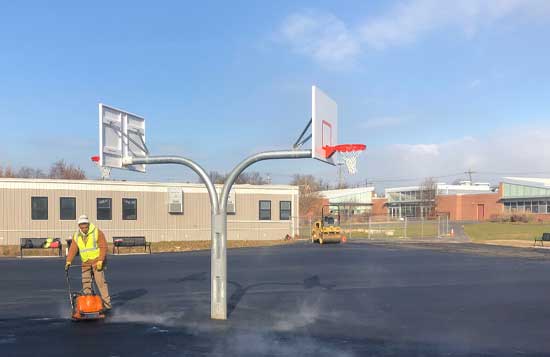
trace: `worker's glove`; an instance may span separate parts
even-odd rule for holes
[[[102,271],[104,267],[103,265],[103,261],[99,261],[96,263],[96,267],[97,271]]]
[[[68,271],[71,265],[71,262],[66,262],[65,267],[65,271]]]

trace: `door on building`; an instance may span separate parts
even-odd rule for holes
[[[478,204],[477,207],[477,219],[480,221],[484,220],[484,204]]]

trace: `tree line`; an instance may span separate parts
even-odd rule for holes
[[[5,178],[38,178],[61,179],[83,180],[87,178],[85,172],[79,167],[75,165],[67,163],[63,160],[58,160],[52,164],[48,170],[44,171],[41,169],[23,166],[18,169],[14,169],[10,166],[0,166],[0,177]]]
[[[341,186],[333,187],[327,182],[312,175],[305,175],[296,174],[292,178],[289,184],[299,187],[299,213],[301,217],[310,214],[318,214],[325,201],[320,195],[319,191],[335,188],[348,188],[348,186],[340,184]],[[264,175],[258,172],[243,172],[237,179],[235,183],[240,184],[263,185],[270,184],[271,180],[268,175]],[[210,178],[214,184],[224,184],[229,174],[224,174],[217,171],[211,171],[209,174]]]

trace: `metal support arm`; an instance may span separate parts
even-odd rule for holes
[[[212,213],[211,218],[212,227],[211,232],[211,319],[227,320],[227,212],[226,212],[229,193],[239,175],[249,166],[259,161],[275,159],[289,159],[312,158],[312,150],[283,150],[281,151],[268,151],[252,155],[241,162],[231,171],[222,189],[220,200],[218,198],[215,186],[203,168],[193,161],[183,157],[173,156],[161,156],[141,158],[124,158],[123,165],[144,164],[179,164],[189,167],[200,176],[207,188],[210,197]]]
[[[218,214],[219,210],[219,204],[216,190],[214,185],[211,181],[210,178],[204,169],[199,165],[193,161],[184,157],[176,156],[150,156],[152,157],[138,158],[125,158],[123,163],[124,165],[145,164],[177,164],[186,166],[193,170],[202,180],[205,184],[209,194],[212,214]]]
[[[277,151],[269,151],[258,153],[248,157],[237,165],[231,172],[227,178],[222,190],[221,194],[220,211],[226,213],[227,203],[230,191],[234,183],[238,177],[246,168],[255,163],[261,161],[275,159],[289,159],[312,158],[312,150],[279,150]]]

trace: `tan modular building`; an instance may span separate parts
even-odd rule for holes
[[[145,236],[147,241],[210,240],[210,203],[206,189],[203,184],[74,180],[24,179],[0,179],[0,245],[20,245],[20,238],[37,238],[52,237],[66,239],[77,229],[76,220],[80,214],[85,214],[105,232],[108,240],[120,236]],[[236,185],[231,193],[228,208],[228,240],[273,240],[282,239],[288,234],[292,236],[298,233],[298,187],[285,185]],[[221,186],[216,190],[221,193]]]

